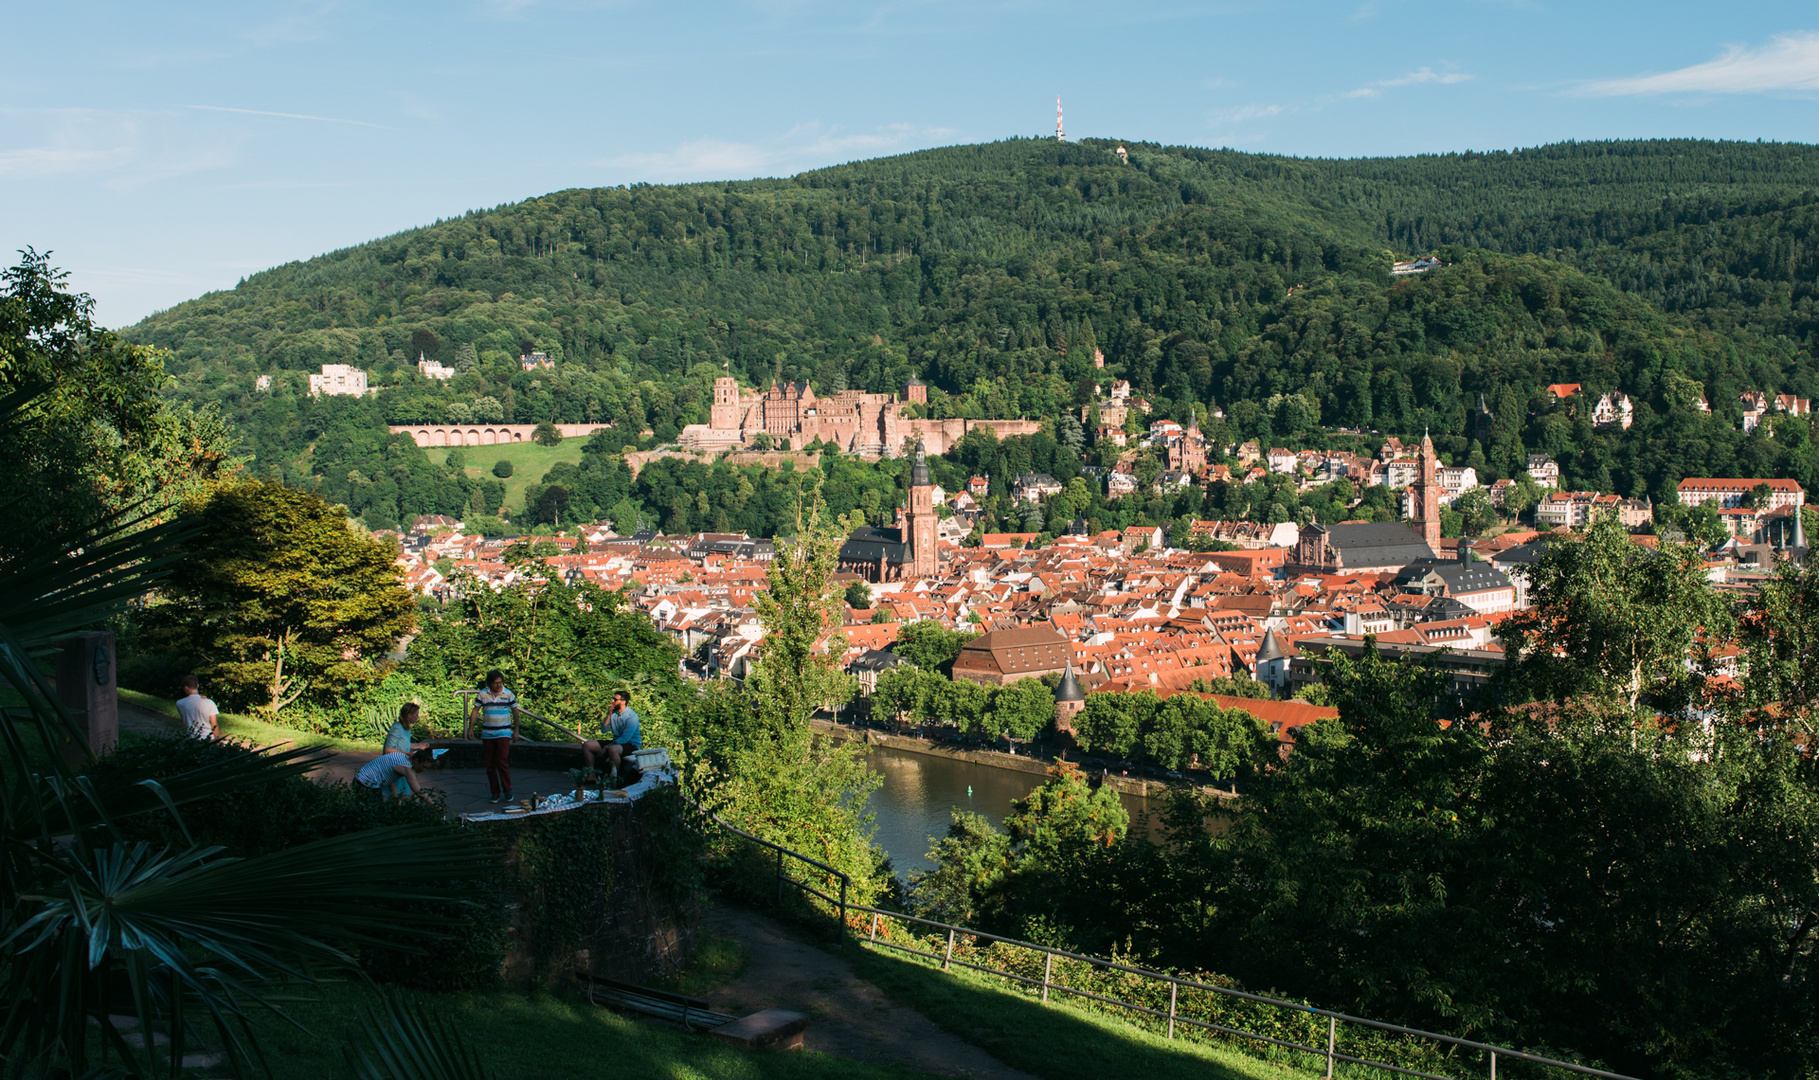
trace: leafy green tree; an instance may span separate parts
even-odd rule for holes
[[[865,581],[853,581],[847,585],[844,594],[845,606],[858,610],[866,610],[872,607],[873,599],[871,589]]]
[[[1734,621],[1728,607],[1709,586],[1698,550],[1664,540],[1656,549],[1635,544],[1614,515],[1602,515],[1583,533],[1551,543],[1539,561],[1527,570],[1530,610],[1515,614],[1498,628],[1509,657],[1499,677],[1511,701],[1546,700],[1560,702],[1582,694],[1633,713],[1645,702],[1670,713],[1704,698],[1708,668],[1695,647],[1702,638],[1720,642],[1729,636]]]
[[[559,445],[563,438],[559,429],[552,423],[546,420],[538,424],[532,434],[532,439],[540,445],[547,447],[553,447]]]
[[[1020,845],[1022,858],[1040,863],[1059,863],[1085,849],[1110,847],[1127,834],[1130,820],[1115,792],[1108,787],[1089,788],[1077,767],[1061,761],[1051,769],[1046,780],[1025,798],[1016,802],[1006,825],[1014,843]]]
[[[1455,500],[1452,509],[1460,515],[1462,520],[1462,535],[1469,537],[1479,537],[1496,522],[1495,508],[1491,506],[1488,493],[1482,489],[1474,489]]]
[[[493,476],[500,479],[510,478],[513,474],[514,468],[512,462],[506,459],[501,459],[494,464],[491,471]],[[450,465],[451,468],[458,468],[458,465]]]
[[[573,524],[573,516],[570,512],[571,500],[568,490],[560,485],[552,484],[542,490],[538,495],[532,517],[532,523],[558,525],[567,517]]]
[[[1761,584],[1738,625],[1746,651],[1742,698],[1738,703],[1752,722],[1761,727],[1798,733],[1810,741],[1819,731],[1814,712],[1819,709],[1819,566],[1810,562],[1805,566],[1782,564],[1771,579]]]
[[[903,624],[892,650],[925,670],[949,676],[954,662],[965,644],[978,635],[962,631],[951,631],[931,620],[919,620]]]
[[[750,667],[743,692],[717,687],[690,712],[686,737],[698,748],[689,765],[689,784],[705,804],[759,837],[808,853],[851,875],[862,903],[884,888],[884,854],[872,841],[872,816],[865,803],[882,779],[864,764],[861,745],[814,738],[809,722],[817,711],[850,700],[854,683],[837,665],[843,647],[837,632],[824,648],[823,638],[841,625],[841,595],[831,580],[847,530],[842,522],[824,517],[819,498],[799,512],[796,534],[767,565],[768,589],[758,595],[757,609],[766,631],[761,659]]]
[[[1691,506],[1677,501],[1659,502],[1655,507],[1653,529],[1656,534],[1708,549],[1724,542],[1731,535],[1715,508],[1709,504]]]
[[[607,591],[588,581],[572,584],[542,562],[531,545],[519,544],[507,550],[519,574],[512,585],[495,590],[469,576],[456,578],[461,598],[425,623],[401,669],[421,684],[446,690],[475,689],[486,671],[499,668],[527,708],[568,730],[597,731],[609,711],[613,692],[627,690],[653,745],[672,744],[683,692],[677,669],[681,654],[673,640],[656,628],[645,614],[628,604],[622,591]],[[558,733],[542,729],[542,737],[558,737]]]
[[[1145,724],[1161,702],[1153,692],[1145,691],[1137,694],[1120,694],[1098,693],[1088,695],[1083,709],[1074,719],[1075,733],[1084,745],[1110,753],[1119,758],[1129,757],[1136,749]]]
[[[918,916],[957,925],[974,925],[979,913],[978,895],[996,889],[1013,869],[1011,839],[980,814],[953,808],[947,835],[934,840],[928,852],[929,869],[912,873],[909,882],[909,908]]]
[[[416,624],[414,601],[398,580],[394,546],[368,539],[350,528],[342,512],[310,493],[260,481],[246,481],[189,501],[180,518],[196,532],[145,618],[154,638],[175,651],[188,653],[228,709],[252,707],[273,716],[305,694],[328,700],[379,676],[379,663]]]
[[[1541,496],[1541,490],[1530,475],[1525,471],[1514,478],[1516,482],[1512,488],[1506,490],[1503,499],[1503,512],[1512,519],[1519,518],[1537,505]]]
[[[1246,673],[1241,672],[1237,674],[1208,678],[1193,679],[1188,688],[1197,692],[1248,698],[1269,699],[1275,696],[1268,683],[1257,681]]]
[[[204,490],[231,467],[231,436],[215,406],[192,407],[168,402],[159,394],[166,377],[165,355],[160,349],[129,343],[92,322],[93,299],[66,289],[67,275],[50,267],[47,257],[27,248],[16,265],[0,272],[0,399],[18,395],[6,438],[0,440],[0,467],[10,479],[10,514],[22,527],[10,531],[0,548],[16,548],[47,532],[70,532],[149,502],[159,517],[175,510],[183,500]]]
[[[912,665],[901,665],[887,669],[879,675],[872,697],[874,715],[898,721],[932,719],[934,715],[934,698],[945,691],[946,680],[932,672],[925,671]]]
[[[936,722],[953,726],[962,734],[984,732],[992,693],[985,686],[963,679],[951,679],[942,683],[938,693],[931,697],[930,705]]]
[[[1012,739],[1025,740],[1033,739],[1052,723],[1055,713],[1054,695],[1039,679],[1025,678],[994,690],[990,696],[988,729],[1009,734]]]

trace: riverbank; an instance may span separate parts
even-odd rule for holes
[[[857,741],[876,746],[958,762],[1041,776],[1046,775],[1055,763],[1054,759],[985,749],[963,749],[921,738],[887,733],[868,728],[850,727],[819,719],[810,721],[813,731],[841,741]],[[1237,798],[1232,792],[1184,781],[1170,781],[1127,776],[1107,772],[1100,775],[1101,782],[1120,794],[1145,799],[1164,796],[1175,791],[1194,791],[1224,800]]]

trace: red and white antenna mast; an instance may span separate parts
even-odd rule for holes
[[[1063,125],[1062,120],[1062,102],[1059,95],[1057,101],[1056,128],[1056,137],[1057,141],[1064,141]]]

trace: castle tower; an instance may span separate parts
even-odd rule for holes
[[[1422,535],[1430,549],[1437,553],[1440,547],[1441,535],[1441,526],[1439,505],[1438,458],[1430,437],[1425,431],[1420,450],[1420,479],[1418,483],[1417,503]]]
[[[933,505],[933,485],[930,479],[922,441],[917,439],[911,471],[908,501],[910,559],[909,572],[916,577],[929,578],[938,577],[937,518]]]
[[[1071,734],[1073,730],[1073,718],[1084,709],[1086,695],[1076,678],[1070,660],[1062,680],[1054,692],[1055,710],[1055,725],[1058,732]]]
[[[710,412],[710,427],[715,430],[730,431],[739,427],[739,392],[736,379],[724,375],[715,380],[713,403]]]
[[[927,405],[928,400],[927,385],[913,376],[906,385],[905,392],[905,401]]]

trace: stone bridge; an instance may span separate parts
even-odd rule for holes
[[[461,425],[435,424],[431,425],[389,425],[389,432],[410,434],[417,445],[424,447],[458,447],[496,445],[531,441],[537,424],[471,424]],[[585,438],[600,430],[610,429],[611,425],[599,424],[556,424],[556,428],[564,438]]]

